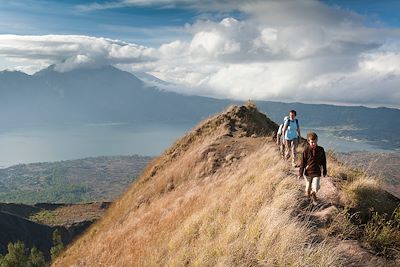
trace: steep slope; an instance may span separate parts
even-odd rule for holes
[[[112,205],[103,219],[92,227],[88,232],[71,246],[52,264],[56,266],[216,266],[339,266],[344,264],[343,254],[337,248],[337,241],[321,240],[309,218],[310,214],[304,212],[306,204],[302,191],[302,183],[291,175],[292,171],[286,162],[280,159],[278,152],[272,140],[272,135],[277,126],[250,103],[245,106],[231,107],[224,112],[205,121],[177,142],[169,149],[149,165],[142,175],[121,198]],[[326,202],[337,197],[328,195]]]

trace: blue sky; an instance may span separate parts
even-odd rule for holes
[[[341,8],[348,9],[358,13],[359,14],[367,17],[368,21],[372,24],[376,23],[375,26],[388,27],[400,27],[400,18],[398,14],[400,9],[400,1],[396,0],[324,0],[323,2],[328,4],[332,6],[337,6]]]
[[[32,73],[55,63],[57,71],[67,71],[79,67],[109,64],[130,72],[145,72],[171,84],[165,89],[184,93],[236,99],[251,99],[376,106],[400,107],[400,20],[396,11],[400,10],[400,1],[390,0],[377,1],[369,0],[300,0],[296,1],[274,0],[120,0],[96,1],[0,0],[0,70],[9,69]]]
[[[112,38],[149,46],[156,46],[168,41],[173,41],[176,37],[185,38],[191,37],[178,29],[188,23],[190,24],[200,19],[220,20],[228,16],[240,19],[247,15],[231,7],[224,11],[199,9],[186,4],[178,4],[171,6],[159,4],[143,5],[126,4],[112,8],[106,8],[107,4],[118,3],[118,1],[111,1],[51,0],[0,0],[0,34],[42,35],[47,34],[76,34]],[[346,9],[357,13],[365,17],[365,23],[378,27],[400,27],[400,17],[397,12],[400,8],[400,1],[394,0],[323,0],[322,2],[336,8]],[[89,9],[93,4],[105,5],[104,9],[83,10],[85,6]]]
[[[149,46],[156,46],[178,37],[185,38],[185,33],[175,28],[183,28],[187,23],[192,23],[199,19],[210,19],[217,20],[229,16],[241,17],[240,12],[233,12],[203,11],[188,7],[170,7],[156,4],[152,5],[124,5],[120,7],[89,10],[85,10],[84,6],[90,8],[91,4],[108,4],[112,1],[72,1],[20,0],[8,1],[0,0],[0,15],[2,19],[0,33],[5,34],[41,35],[46,34],[74,34],[104,37],[138,43]]]

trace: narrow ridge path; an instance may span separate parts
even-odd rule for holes
[[[313,205],[310,199],[305,196],[305,183],[304,178],[298,179],[299,168],[294,167],[288,162],[290,176],[298,182],[301,188],[304,203],[302,213],[300,216],[307,220],[314,227],[316,236],[321,235],[330,225],[335,217],[340,213],[339,209],[344,207],[343,206],[340,201],[341,197],[341,191],[335,186],[335,177],[328,176],[322,177],[320,183],[321,187],[317,194],[317,205]],[[345,257],[345,266],[354,267],[374,267],[378,266],[393,267],[398,266],[395,262],[386,260],[385,258],[376,256],[373,253],[362,247],[360,241],[356,240],[343,240],[336,237],[332,237],[332,241],[337,243],[336,249]],[[328,167],[328,175],[329,173],[329,165]]]

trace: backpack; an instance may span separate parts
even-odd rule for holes
[[[279,129],[278,127],[277,135],[280,135],[278,136],[282,135],[282,132],[284,124],[280,124]]]

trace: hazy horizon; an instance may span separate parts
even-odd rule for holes
[[[74,124],[54,126],[47,125],[27,126],[9,131],[0,131],[0,145],[2,149],[0,153],[0,168],[6,168],[14,165],[44,162],[50,162],[80,159],[88,157],[107,156],[126,156],[130,155],[149,156],[157,156],[161,154],[175,142],[193,128],[194,124],[151,124],[145,125],[113,123],[104,124],[95,123],[91,124]],[[320,140],[319,144],[325,147],[325,149],[343,153],[356,151],[379,152],[398,152],[398,151],[386,149],[370,144],[364,140],[348,139],[336,136],[324,129],[316,129]],[[303,127],[304,132],[313,128]]]

